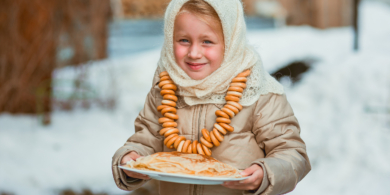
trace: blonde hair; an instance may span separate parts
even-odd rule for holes
[[[189,12],[193,14],[201,20],[210,26],[215,30],[216,30],[222,34],[222,40],[224,39],[223,34],[222,24],[220,19],[217,13],[213,7],[209,4],[206,2],[202,0],[190,0],[183,4],[183,5],[178,14],[179,15],[182,13]]]

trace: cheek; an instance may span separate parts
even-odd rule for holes
[[[187,50],[186,47],[182,46],[179,44],[175,44],[174,47],[174,53],[176,60],[177,63],[180,64],[180,61],[184,59],[187,54]]]
[[[216,66],[216,68],[220,67],[221,64],[223,60],[224,51],[220,48],[208,48],[205,53],[206,54],[206,58],[210,61],[212,66]]]

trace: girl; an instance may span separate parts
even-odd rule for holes
[[[211,194],[282,194],[293,190],[296,185],[310,170],[310,164],[306,152],[305,145],[300,136],[299,124],[284,94],[282,86],[264,70],[257,52],[247,44],[245,24],[242,5],[239,0],[172,0],[168,6],[165,15],[164,44],[151,89],[147,97],[144,107],[135,121],[135,134],[128,139],[124,146],[118,149],[113,158],[113,173],[115,181],[119,188],[126,190],[133,190],[141,186],[149,179],[147,176],[119,169],[118,165],[139,157],[163,151],[197,152],[201,154],[210,155],[218,160],[243,170],[242,175],[251,177],[240,182],[226,182],[222,185],[195,185],[172,183],[160,181],[160,194]]]

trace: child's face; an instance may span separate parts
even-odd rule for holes
[[[223,34],[221,30],[215,30],[206,23],[199,19],[194,15],[188,12],[185,12],[178,15],[176,18],[174,26],[174,35],[173,39],[174,43],[174,53],[177,64],[194,80],[200,80],[206,77],[219,68],[223,60],[224,54],[224,47]]]

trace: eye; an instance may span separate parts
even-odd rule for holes
[[[213,42],[206,40],[205,39],[204,43],[209,44],[211,44]]]
[[[179,42],[189,43],[187,42],[190,42],[186,39],[180,39]]]

